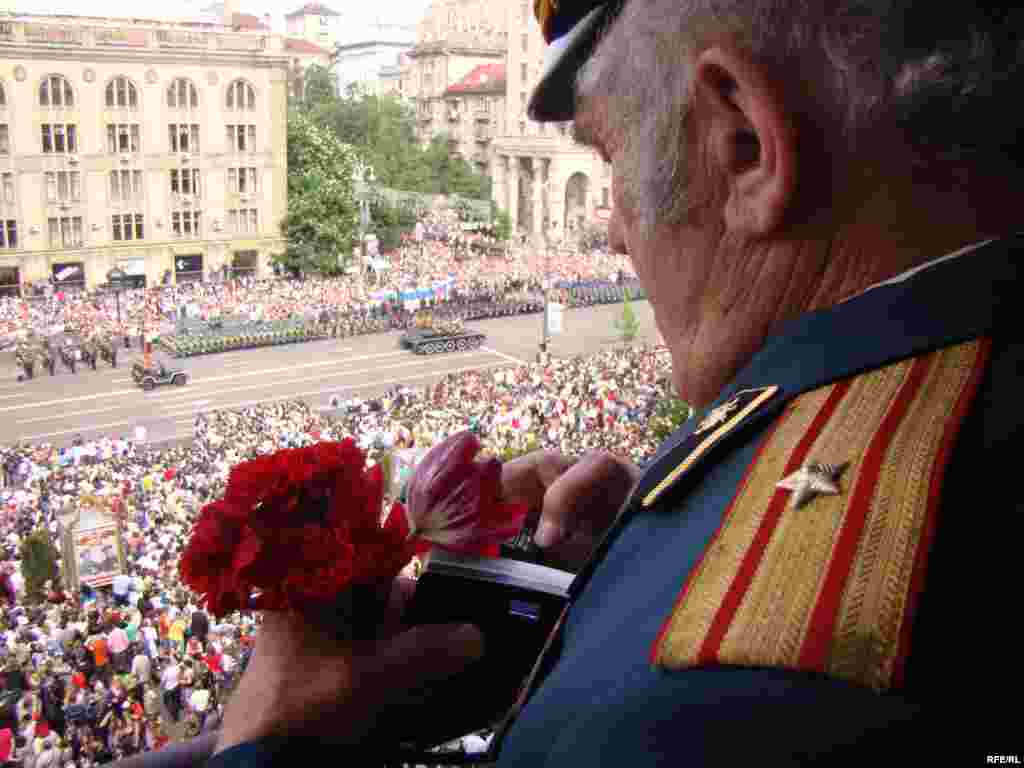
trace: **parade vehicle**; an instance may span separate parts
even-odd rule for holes
[[[430,312],[421,312],[416,315],[413,326],[400,336],[400,346],[417,354],[431,354],[478,349],[487,337],[482,333],[465,328],[461,319],[457,317],[445,320],[434,318]]]
[[[132,377],[136,384],[146,391],[150,391],[160,385],[172,384],[178,386],[183,386],[187,383],[188,375],[183,369],[167,366],[165,362],[158,360],[147,367],[144,363],[137,361],[132,365]]]
[[[60,355],[62,362],[72,373],[76,373],[77,362],[88,361],[80,343],[75,339],[66,338],[63,344],[59,346]]]

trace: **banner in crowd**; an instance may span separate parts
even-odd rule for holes
[[[429,287],[418,289],[400,291],[390,290],[382,290],[369,293],[368,295],[371,302],[379,302],[398,300],[402,302],[410,302],[438,298],[448,298],[451,290],[455,283],[455,277],[451,276],[445,280],[439,280],[432,283]]]
[[[114,523],[83,530],[76,530],[74,534],[75,555],[78,568],[79,584],[86,584],[93,588],[110,585],[114,577],[121,571],[118,544],[118,525]]]

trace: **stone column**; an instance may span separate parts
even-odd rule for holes
[[[533,169],[531,194],[532,212],[532,234],[536,237],[541,237],[543,234],[543,217],[542,202],[543,178],[543,159],[535,157],[533,160]]]
[[[519,217],[519,198],[521,182],[521,170],[519,157],[515,155],[509,155],[509,170],[508,172],[511,182],[508,186],[509,198],[508,203],[508,211],[510,216],[512,233],[514,234],[518,231]]]
[[[507,199],[506,178],[505,164],[507,163],[505,156],[497,154],[494,159],[492,178],[493,178],[492,191],[495,204],[502,210],[508,210]]]

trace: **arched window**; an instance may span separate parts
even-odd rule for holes
[[[190,81],[184,78],[177,78],[171,82],[167,92],[167,102],[169,107],[180,109],[195,109],[199,107],[198,91],[195,85]]]
[[[119,108],[136,109],[138,106],[138,91],[134,83],[124,76],[119,76],[112,79],[108,84],[106,88],[106,98],[105,103],[108,108]]]
[[[252,85],[243,80],[239,79],[230,83],[228,87],[226,105],[227,109],[238,110],[255,110],[255,90]]]
[[[67,79],[59,75],[49,75],[41,82],[39,90],[39,102],[42,107],[74,107],[74,93]]]

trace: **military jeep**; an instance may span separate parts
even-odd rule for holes
[[[183,386],[187,383],[188,375],[183,369],[167,366],[163,361],[156,361],[148,368],[141,362],[136,361],[132,367],[132,378],[145,391],[150,391],[160,385],[172,384],[178,386]]]

